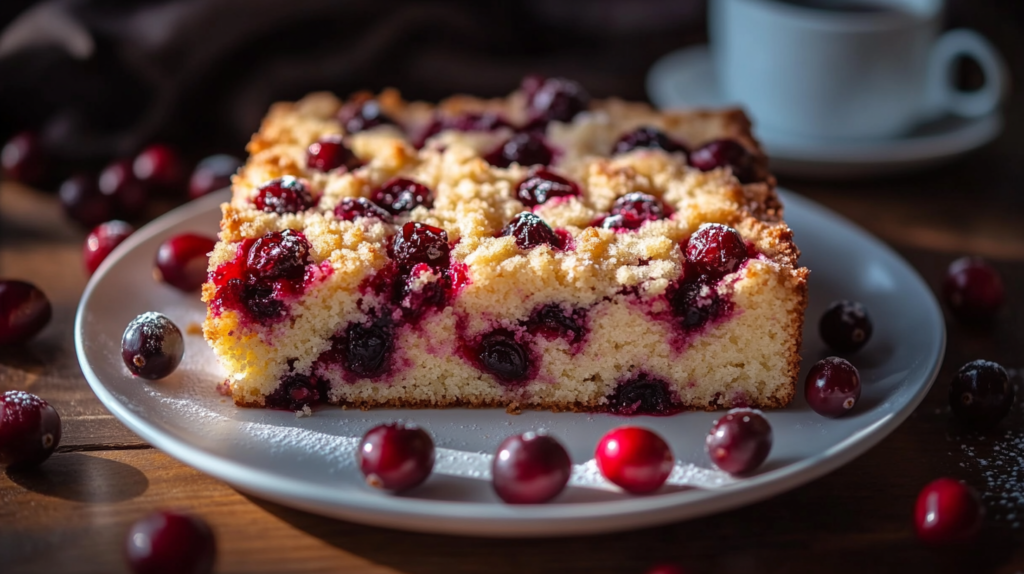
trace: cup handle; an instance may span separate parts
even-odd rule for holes
[[[996,49],[980,34],[968,29],[954,29],[943,34],[932,47],[929,59],[927,80],[928,84],[927,95],[933,115],[952,113],[962,117],[980,117],[995,111],[1002,101],[1008,86],[1008,76],[1005,63]],[[986,82],[978,90],[964,91],[957,89],[953,82],[952,66],[958,56],[967,56],[975,60],[981,66]]]

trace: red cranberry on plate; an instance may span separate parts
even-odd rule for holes
[[[557,496],[565,487],[571,475],[571,460],[565,448],[554,438],[542,433],[528,432],[522,435],[515,435],[507,438],[499,446],[492,465],[492,479],[495,492],[506,502],[512,504],[537,504],[546,502]]]
[[[181,330],[165,315],[154,312],[147,312],[137,317],[127,326],[122,339],[122,359],[132,374],[149,380],[155,380],[167,377],[179,366],[184,353],[184,344]]]
[[[966,364],[961,368],[953,379],[949,389],[949,404],[954,415],[962,421],[978,428],[990,428],[996,426],[1009,412],[1014,401],[1015,389],[1005,369],[1000,365],[991,361],[977,360]]]
[[[693,151],[689,157],[690,165],[702,171],[708,171],[718,168],[730,168],[734,176],[742,183],[751,183],[757,179],[756,167],[754,157],[747,148],[737,141],[730,139],[721,139],[709,142]]]
[[[739,232],[732,228],[724,225],[712,223],[703,225],[689,237],[685,250],[688,263],[699,273],[715,279],[722,277],[737,270],[749,257],[746,244]]]
[[[424,263],[433,267],[447,265],[450,251],[447,232],[442,229],[418,222],[409,222],[404,224],[400,233],[395,236],[392,249],[396,261],[401,265],[410,267],[418,263]]]
[[[209,256],[216,243],[214,239],[194,234],[186,233],[169,238],[160,245],[156,254],[155,265],[158,279],[182,291],[188,292],[198,290],[206,280]]]
[[[515,240],[516,245],[521,249],[526,250],[546,244],[555,249],[562,249],[562,241],[552,228],[538,216],[530,212],[522,212],[514,217],[501,231],[500,236],[512,236]]]
[[[516,197],[527,207],[532,207],[543,204],[554,197],[567,197],[578,196],[580,192],[578,185],[572,181],[553,172],[543,167],[532,169],[525,179],[516,186]]]
[[[422,206],[429,208],[433,206],[433,194],[429,188],[422,184],[406,178],[394,178],[372,192],[371,199],[374,203],[395,216],[411,211],[417,207]]]
[[[869,340],[873,331],[873,325],[865,307],[856,301],[840,300],[832,303],[822,316],[819,323],[819,333],[823,340],[835,351],[846,353],[854,352],[862,348]]]
[[[666,481],[674,466],[674,458],[668,444],[657,434],[645,428],[625,426],[614,429],[605,434],[598,443],[595,454],[596,463],[602,475],[607,479],[627,491],[636,494],[648,493],[658,489]]]
[[[307,168],[322,172],[328,172],[336,169],[343,168],[350,171],[356,169],[362,165],[361,161],[350,148],[346,146],[340,135],[328,135],[309,145],[307,152]]]
[[[265,183],[259,188],[254,199],[254,204],[256,208],[266,213],[275,213],[281,215],[292,213],[298,213],[314,207],[316,203],[306,184],[300,179],[290,176],[285,176]]]
[[[119,160],[111,163],[100,173],[98,180],[98,187],[102,194],[112,198],[117,213],[120,217],[131,219],[141,216],[145,211],[148,201],[148,194],[144,185],[136,179],[133,173],[131,160]]]
[[[93,274],[100,265],[113,250],[135,231],[134,227],[124,221],[114,220],[101,224],[93,229],[88,235],[83,247],[83,258],[88,275]]]
[[[0,174],[12,180],[29,185],[39,185],[46,177],[46,156],[36,134],[28,131],[24,131],[15,135],[5,143],[0,152]]]
[[[659,149],[670,153],[679,152],[687,153],[687,148],[661,131],[650,126],[643,126],[631,132],[622,135],[614,145],[612,153],[617,154],[625,153],[639,148],[648,149]]]
[[[1004,304],[1005,290],[1001,277],[997,271],[981,258],[975,257],[965,257],[953,261],[948,268],[943,287],[944,296],[950,309],[957,318],[966,323],[990,321]]]
[[[514,135],[500,146],[485,157],[486,161],[495,167],[508,168],[514,163],[524,166],[541,165],[549,165],[554,157],[554,153],[545,141],[542,135],[532,132],[522,132]]]
[[[216,554],[216,541],[211,528],[205,521],[197,517],[173,511],[160,511],[149,515],[135,522],[128,531],[125,541],[125,554],[129,565],[135,574],[208,574],[212,572]]]
[[[68,217],[84,226],[91,228],[114,217],[116,207],[114,198],[101,193],[95,177],[84,174],[77,174],[64,181],[59,188],[59,197],[64,210]]]
[[[44,400],[35,395],[19,390],[11,390],[0,395],[0,466],[17,469],[31,467],[41,464],[54,452],[60,442],[62,430],[60,417],[55,409]]]
[[[374,427],[365,434],[357,450],[357,462],[369,485],[373,487],[396,492],[406,490],[419,485],[425,481],[432,471],[435,459],[435,447],[430,435],[424,430],[416,426],[399,422],[385,424]]]
[[[231,186],[231,178],[243,164],[241,160],[233,156],[225,154],[219,154],[207,157],[200,161],[192,172],[189,183],[188,198],[193,200],[219,190]]]
[[[0,280],[0,345],[10,345],[23,344],[39,333],[49,322],[52,316],[52,307],[46,295],[33,284],[17,280]]]
[[[738,475],[750,473],[760,467],[769,454],[773,443],[773,434],[771,426],[760,411],[747,408],[737,408],[729,411],[715,422],[706,438],[705,448],[714,465],[727,473]]]
[[[967,543],[975,538],[982,525],[984,510],[979,497],[973,489],[961,482],[950,478],[940,478],[925,486],[918,495],[915,508],[915,527],[918,538],[927,544],[942,545],[951,545]]]
[[[168,145],[162,144],[153,144],[144,149],[136,156],[132,165],[132,170],[137,180],[153,189],[160,190],[174,195],[183,193],[185,173],[182,161],[176,151]]]
[[[393,219],[390,213],[382,208],[372,201],[361,197],[355,198],[344,198],[334,207],[334,215],[339,219],[343,221],[353,221],[359,218],[374,218],[386,223],[392,223]]]
[[[828,357],[819,361],[811,367],[805,380],[805,397],[810,407],[819,414],[831,418],[836,418],[844,415],[851,411],[859,400],[861,393],[861,386],[859,373],[853,365],[844,359],[837,357]]]

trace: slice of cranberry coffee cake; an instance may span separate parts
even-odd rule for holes
[[[221,231],[202,293],[209,310],[203,331],[227,372],[231,395],[238,405],[304,410],[318,402],[361,407],[493,406],[649,414],[741,406],[782,407],[793,398],[798,371],[807,278],[761,152],[741,111],[659,113],[642,104],[592,100],[575,81],[530,77],[509,97],[490,101],[457,95],[435,106],[403,101],[396,91],[358,95],[344,103],[325,93],[274,106],[249,145],[251,156],[233,182],[233,199],[224,205]]]

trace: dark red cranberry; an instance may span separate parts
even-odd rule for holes
[[[573,309],[568,311],[558,304],[554,303],[543,306],[535,311],[527,322],[527,326],[530,332],[539,334],[549,339],[565,338],[571,345],[581,342],[584,337],[586,309]]]
[[[754,157],[746,147],[733,139],[721,139],[712,141],[691,152],[689,158],[690,165],[702,171],[708,171],[719,168],[731,168],[733,175],[742,183],[749,183],[755,181],[757,177],[757,172]]]
[[[949,391],[949,401],[951,409],[955,416],[962,421],[978,428],[990,428],[996,426],[1008,413],[1014,401],[1015,389],[1005,369],[1000,365],[991,361],[977,360],[964,364],[953,379]]]
[[[247,255],[247,271],[253,279],[266,282],[282,279],[294,281],[301,280],[305,272],[306,265],[310,262],[310,253],[311,247],[308,241],[302,233],[289,229],[278,232],[270,232],[255,241],[250,248]]]
[[[134,227],[123,221],[114,220],[102,224],[94,228],[89,234],[83,246],[83,258],[88,275],[93,274],[102,262],[110,253],[116,247],[135,231]]]
[[[276,389],[266,397],[264,405],[268,408],[295,411],[299,411],[317,404],[324,395],[314,379],[308,376],[299,374],[289,374],[284,376]]]
[[[179,195],[183,190],[185,175],[183,164],[177,152],[169,146],[162,144],[155,144],[146,148],[137,155],[133,163],[133,172],[137,180],[152,188]]]
[[[542,135],[531,132],[522,132],[516,134],[485,157],[486,161],[492,165],[501,168],[507,168],[514,163],[525,166],[536,165],[549,165],[554,157],[553,151],[548,147]]]
[[[712,321],[722,316],[729,311],[730,305],[714,288],[703,281],[684,281],[673,286],[669,291],[668,295],[673,314],[679,321],[681,326],[684,330],[691,331],[700,329]]]
[[[396,125],[396,123],[381,110],[379,103],[372,99],[360,103],[343,106],[339,113],[339,120],[347,133],[351,134],[367,130],[382,125]]]
[[[567,79],[558,77],[545,79],[539,83],[534,75],[523,80],[523,89],[527,96],[527,106],[531,126],[540,127],[551,121],[564,122],[569,122],[579,113],[589,109],[590,97],[586,90],[577,82]]]
[[[390,328],[383,324],[364,325],[357,323],[353,323],[346,329],[344,339],[344,367],[349,371],[361,377],[372,377],[380,375],[386,370],[394,345],[393,336]]]
[[[564,489],[571,475],[571,460],[565,448],[554,438],[542,433],[527,432],[521,435],[514,435],[504,440],[499,447],[492,463],[492,483],[495,491],[504,502],[512,504],[538,504],[550,501]]]
[[[980,257],[965,257],[956,260],[949,266],[943,287],[945,299],[950,309],[957,318],[964,322],[971,323],[991,320],[1003,305],[1005,297],[1004,285],[998,272]]]
[[[144,185],[136,179],[132,171],[132,161],[124,159],[115,161],[108,165],[99,175],[98,186],[101,193],[112,198],[117,214],[121,217],[132,219],[141,216],[145,211],[149,197]]]
[[[668,383],[663,380],[642,373],[634,377],[620,383],[609,397],[609,412],[619,415],[669,415],[680,411],[673,398]]]
[[[352,150],[345,145],[341,137],[337,135],[333,135],[324,137],[310,145],[307,150],[307,168],[323,172],[328,172],[340,168],[344,168],[350,171],[359,168],[362,163]]]
[[[595,457],[598,468],[605,478],[627,491],[636,494],[642,494],[655,491],[666,481],[674,466],[674,458],[668,444],[657,434],[645,428],[625,426],[614,429],[604,435],[597,445]]]
[[[155,261],[156,270],[160,280],[180,290],[187,292],[198,290],[206,280],[209,256],[216,244],[215,239],[193,234],[181,234],[165,240],[158,249]]]
[[[665,213],[664,208],[659,200],[653,196],[640,192],[632,192],[617,199],[612,208],[611,215],[604,219],[602,226],[607,229],[638,229],[644,222],[665,219]]]
[[[369,485],[373,487],[396,492],[406,490],[422,484],[432,472],[435,460],[435,447],[430,435],[422,428],[398,422],[380,425],[373,428],[364,435],[357,451],[357,462]]]
[[[184,344],[181,330],[165,315],[154,312],[147,312],[137,317],[128,324],[122,339],[122,358],[129,371],[134,375],[150,380],[162,379],[173,373],[180,363],[184,353]]]
[[[219,154],[207,157],[200,161],[194,169],[190,178],[188,195],[189,199],[193,200],[219,190],[229,187],[231,183],[231,178],[243,164],[241,160],[233,156],[225,154]]]
[[[7,141],[0,152],[0,171],[6,178],[29,185],[39,185],[46,177],[46,155],[43,150],[38,137],[32,132],[25,131],[17,134]]]
[[[649,126],[644,126],[621,136],[612,149],[613,154],[625,153],[638,148],[663,150],[670,153],[679,152],[687,153],[686,147],[659,130]]]
[[[49,322],[52,316],[52,307],[46,295],[33,284],[16,280],[0,280],[0,345],[23,344],[39,333]]]
[[[823,340],[834,350],[838,352],[848,353],[857,351],[867,343],[873,333],[873,325],[865,307],[861,303],[845,300],[840,300],[832,303],[822,316],[819,325],[819,333]]]
[[[509,383],[519,382],[525,379],[529,372],[530,362],[527,350],[509,333],[502,331],[496,331],[489,334],[482,339],[477,352],[477,357],[483,370],[495,376],[501,381]]]
[[[530,212],[523,212],[514,217],[502,230],[500,236],[513,236],[516,244],[520,249],[529,249],[546,244],[555,249],[562,249],[562,244],[560,238],[551,227],[538,216]]]
[[[371,194],[372,201],[390,213],[396,215],[408,212],[420,206],[428,208],[433,207],[433,195],[430,189],[420,183],[404,178],[395,178],[386,183]]]
[[[517,198],[527,207],[532,207],[546,203],[550,198],[580,196],[579,187],[572,181],[556,174],[545,168],[541,167],[532,169],[529,175],[517,185],[516,192]]]
[[[128,563],[135,574],[208,574],[212,572],[216,554],[216,544],[214,535],[209,525],[200,518],[172,511],[160,511],[149,515],[134,523],[129,530],[125,542],[125,551]]]
[[[705,441],[705,448],[713,464],[720,469],[734,475],[747,474],[758,468],[766,460],[773,443],[773,434],[771,426],[760,411],[747,408],[737,408],[729,411],[715,422]]]
[[[254,200],[256,208],[267,213],[276,213],[281,215],[291,213],[298,213],[313,207],[317,204],[303,181],[291,176],[285,176],[266,183],[260,187]]]
[[[949,478],[940,478],[925,486],[918,495],[915,508],[915,527],[918,538],[925,543],[937,545],[952,545],[968,543],[976,537],[982,525],[984,514],[984,508],[978,495],[973,489],[959,481]]]
[[[844,359],[836,357],[828,357],[817,362],[810,370],[805,380],[805,397],[810,407],[819,414],[832,418],[843,416],[853,408],[861,396],[861,387],[859,373],[853,365]]]
[[[366,198],[359,197],[357,198],[344,198],[334,207],[334,213],[337,218],[344,221],[353,221],[359,218],[373,218],[378,219],[385,223],[392,223],[392,217],[390,213]]]
[[[101,193],[94,177],[79,173],[64,181],[59,188],[59,196],[65,212],[70,218],[89,228],[93,227],[113,218],[115,213],[115,203],[113,198]]]
[[[414,323],[427,312],[432,309],[443,307],[447,300],[452,284],[451,274],[448,269],[443,267],[435,269],[424,263],[418,263],[410,268],[405,266],[399,269],[392,286],[392,302],[399,307],[406,322]],[[425,274],[434,275],[431,280],[423,281],[418,280]]]
[[[397,262],[401,265],[411,267],[418,263],[423,263],[433,267],[447,265],[449,258],[450,248],[446,231],[440,228],[417,222],[409,222],[403,225],[401,232],[395,236],[392,251]]]
[[[741,235],[733,228],[719,224],[705,224],[692,234],[687,243],[686,248],[687,263],[699,273],[714,279],[722,277],[737,270],[749,257],[747,247]]]
[[[46,460],[56,449],[59,444],[62,432],[61,421],[57,411],[45,401],[37,396],[20,390],[11,390],[0,395],[0,466],[16,469],[34,467]]]

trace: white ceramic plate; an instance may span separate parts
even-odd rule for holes
[[[163,311],[182,328],[201,322],[205,311],[196,294],[186,295],[152,280],[152,261],[160,241],[185,231],[214,234],[218,228],[220,194],[191,203],[145,226],[112,253],[90,281],[79,307],[75,328],[77,352],[87,380],[106,407],[143,439],[181,461],[256,496],[320,514],[387,527],[441,533],[487,536],[551,536],[615,531],[693,518],[748,504],[801,485],[836,468],[869,449],[899,425],[926,394],[938,370],[946,341],[942,314],[928,287],[908,264],[885,245],[837,215],[798,195],[784,192],[787,215],[812,276],[803,351],[804,369],[827,354],[816,332],[817,318],[832,299],[850,297],[866,304],[875,321],[875,336],[864,350],[852,357],[863,378],[863,397],[853,413],[836,421],[816,415],[799,396],[789,408],[766,413],[774,429],[775,443],[769,459],[756,475],[736,481],[712,469],[702,445],[716,414],[696,412],[667,417],[639,417],[530,411],[516,416],[497,409],[397,410],[358,411],[319,406],[312,417],[298,418],[289,412],[237,408],[214,390],[223,375],[203,338],[187,334],[184,364],[166,380],[150,383],[130,376],[120,357],[120,338],[127,323],[142,311]],[[570,487],[552,504],[531,506],[505,506],[490,489],[488,456],[505,436],[538,428],[546,429],[565,443],[576,465]],[[398,497],[366,487],[354,463],[354,448],[362,434],[375,424],[402,418],[416,422],[431,432],[439,449],[436,471],[425,485]],[[679,461],[669,484],[652,496],[627,496],[603,481],[590,462],[596,442],[607,430],[626,423],[648,426],[666,437]]]
[[[924,169],[966,154],[990,142],[1002,131],[1003,119],[997,112],[984,117],[971,119],[951,117],[920,126],[904,137],[881,140],[825,140],[809,139],[764,129],[756,117],[752,118],[755,133],[770,159],[772,169],[776,174],[810,178],[841,178],[881,176]],[[706,45],[683,48],[665,55],[653,65],[647,76],[648,97],[660,108],[742,106],[742,102],[733,102],[720,93],[711,55]]]

